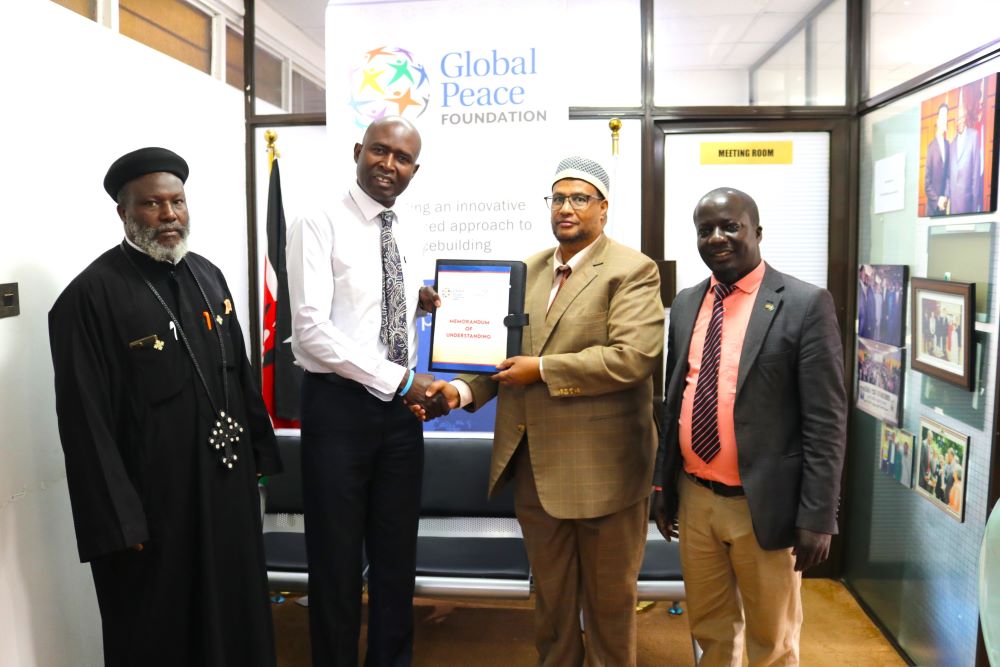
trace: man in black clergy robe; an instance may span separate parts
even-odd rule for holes
[[[124,224],[125,239],[97,258],[61,294],[49,314],[50,341],[55,373],[56,404],[80,559],[91,564],[103,625],[105,666],[265,667],[275,664],[274,641],[261,537],[257,476],[281,471],[275,439],[256,379],[250,369],[232,295],[220,270],[203,257],[187,251],[188,215],[183,186],[189,169],[182,158],[163,148],[144,148],[119,158],[109,169],[104,184]]]

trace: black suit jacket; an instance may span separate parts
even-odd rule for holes
[[[757,539],[763,549],[778,549],[792,546],[796,527],[832,534],[838,532],[836,520],[845,447],[847,406],[842,345],[830,292],[767,267],[751,313],[740,358],[734,412],[740,477],[745,490]],[[681,291],[673,301],[670,315],[663,429],[657,462],[658,479],[666,495],[667,519],[676,519],[678,503],[677,485],[683,466],[679,443],[678,421],[688,368],[689,345],[693,327],[710,282],[706,280],[694,287]]]

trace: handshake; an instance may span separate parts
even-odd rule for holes
[[[447,414],[453,409],[459,407],[460,397],[458,389],[450,383],[442,380],[435,379],[433,375],[422,373],[416,373],[412,384],[403,397],[406,404],[414,415],[423,421],[428,421]],[[497,365],[497,373],[490,376],[491,380],[506,386],[526,386],[541,381],[541,365],[539,357],[529,356],[515,356],[504,360]]]
[[[416,373],[409,389],[403,396],[404,402],[415,416],[422,421],[428,421],[447,414],[453,409],[458,407],[460,400],[458,391],[454,386],[443,380],[436,379],[433,375],[425,373]]]
[[[424,422],[447,414],[459,405],[459,396],[457,391],[453,386],[442,380],[437,380],[433,375],[425,373],[416,373],[410,387],[403,396],[404,403],[409,407],[412,413]],[[420,308],[427,313],[433,313],[441,304],[441,300],[433,286],[422,286],[419,291],[419,298]],[[400,390],[406,385],[400,384]],[[409,379],[404,377],[404,383]]]
[[[453,409],[459,407],[460,399],[458,389],[447,381],[436,379],[433,375],[426,373],[416,373],[412,382],[403,396],[404,402],[415,416],[422,421],[428,421],[447,414]],[[511,386],[525,386],[541,381],[541,362],[539,357],[527,356],[514,356],[504,360],[496,365],[497,373],[490,376],[492,380],[502,385]],[[433,287],[422,286],[419,293],[420,308],[425,312],[432,313],[441,305],[441,300]],[[400,384],[401,391],[409,379],[407,375]]]

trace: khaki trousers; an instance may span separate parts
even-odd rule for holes
[[[799,664],[799,638],[802,620],[800,591],[802,574],[794,571],[794,559],[790,548],[771,551],[761,549],[754,534],[746,497],[722,497],[681,474],[680,481],[679,535],[681,560],[691,632],[705,653],[698,667],[741,667],[745,640],[750,667],[779,666],[795,666]]]
[[[532,570],[536,603],[536,644],[539,667],[633,667],[636,663],[636,624],[637,578],[643,555],[649,518],[648,498],[610,515],[589,519],[556,519],[541,507],[525,441],[517,450],[513,464],[515,508]],[[586,642],[580,628],[580,609],[583,613]]]

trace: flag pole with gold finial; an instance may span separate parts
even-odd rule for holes
[[[266,148],[268,155],[268,171],[270,172],[275,158],[280,157],[280,154],[277,150],[275,145],[278,135],[276,131],[270,129],[265,131],[264,136],[266,143]]]
[[[609,121],[608,126],[611,131],[612,144],[611,145],[611,160],[610,169],[611,187],[613,191],[618,192],[619,142],[619,133],[622,126],[621,120],[617,118],[613,118]],[[612,238],[616,238],[616,233],[617,218],[616,214],[618,197],[613,192],[610,198],[610,208],[608,212],[608,221],[605,230]]]

